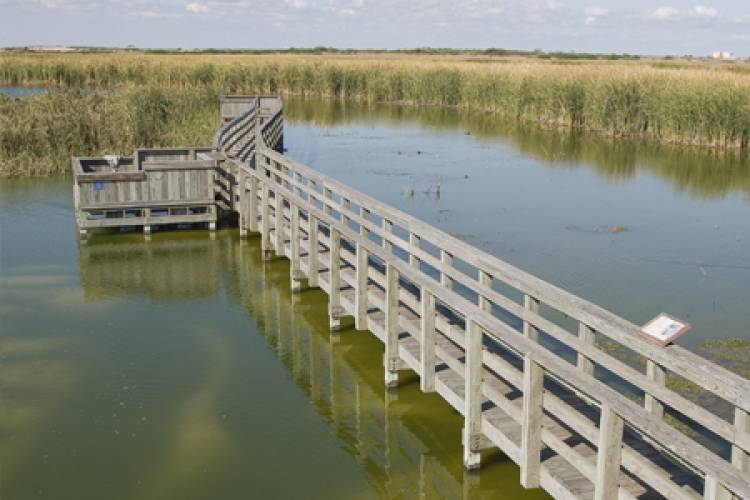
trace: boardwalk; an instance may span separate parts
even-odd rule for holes
[[[279,99],[239,97],[222,100],[223,124],[210,152],[200,153],[214,163],[215,204],[219,212],[237,212],[241,234],[259,233],[264,259],[289,258],[293,291],[317,286],[329,295],[330,330],[340,330],[342,316],[352,316],[358,330],[368,330],[385,344],[383,384],[397,392],[400,370],[417,372],[423,392],[436,392],[464,417],[463,452],[466,469],[480,468],[482,449],[498,448],[520,466],[520,484],[528,488],[541,487],[557,498],[750,498],[750,382],[676,345],[660,348],[641,337],[637,325],[522,271],[447,234],[283,155],[283,117]],[[700,388],[704,406],[672,389],[671,379]]]

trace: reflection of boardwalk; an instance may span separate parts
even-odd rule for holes
[[[257,243],[251,242],[242,253],[242,259],[253,260],[252,264],[244,263],[240,275],[242,299],[261,329],[268,343],[291,374],[295,382],[308,396],[319,414],[362,466],[372,484],[383,497],[406,496],[462,498],[472,485],[472,477],[464,483],[464,474],[449,471],[435,456],[444,445],[433,436],[429,427],[420,426],[413,431],[394,408],[399,393],[385,390],[380,377],[372,372],[372,360],[364,358],[372,349],[364,353],[356,347],[362,342],[361,334],[351,331],[338,335],[322,335],[320,320],[325,318],[316,306],[320,304],[319,295],[310,300],[296,301],[279,282],[288,272],[285,265],[267,265],[261,273],[256,266],[261,256]]]

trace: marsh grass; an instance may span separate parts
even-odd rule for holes
[[[481,58],[482,65],[467,57],[365,54],[353,55],[219,55],[89,54],[58,55],[42,54],[7,54],[0,57],[0,82],[6,85],[39,85],[69,87],[133,88],[146,85],[167,90],[207,89],[215,93],[277,93],[291,95],[311,95],[329,98],[423,105],[451,106],[491,112],[526,122],[535,122],[554,127],[567,127],[597,132],[611,136],[638,136],[666,143],[708,146],[716,148],[747,148],[750,141],[750,73],[745,66],[716,66],[698,63],[661,63],[630,61],[553,60],[518,58]]]
[[[0,99],[0,176],[41,176],[68,172],[71,156],[97,155],[107,153],[131,154],[136,147],[195,145],[208,145],[218,122],[217,94],[207,91],[167,91],[157,87],[141,87],[114,93],[89,92],[71,89],[60,89],[42,95],[16,100]]]

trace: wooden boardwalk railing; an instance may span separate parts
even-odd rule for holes
[[[384,381],[390,388],[398,385],[398,371],[409,368],[419,375],[422,391],[438,393],[464,416],[464,463],[468,469],[480,466],[480,451],[495,446],[519,465],[521,484],[530,488],[541,486],[557,498],[750,498],[749,445],[750,382],[680,347],[659,348],[639,336],[639,327],[601,308],[522,271],[443,232],[268,148],[265,140],[281,132],[281,112],[258,127],[252,158],[247,161],[228,159],[225,168],[237,173],[241,231],[259,232],[264,255],[289,257],[293,290],[300,290],[303,281],[328,293],[331,330],[339,329],[342,315],[354,316],[356,329],[369,330],[385,344]],[[715,402],[706,408],[666,385],[668,376],[696,385]],[[690,431],[680,432],[673,422]]]

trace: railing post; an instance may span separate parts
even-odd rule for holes
[[[308,221],[309,225],[308,240],[308,287],[319,287],[319,231],[318,220],[309,209],[308,211]]]
[[[283,198],[281,194],[281,183],[278,183],[275,189],[275,250],[277,256],[284,256],[284,244],[285,238],[284,231],[284,207]]]
[[[411,231],[409,234],[409,246],[410,250],[409,255],[409,262],[412,267],[419,269],[420,265],[420,259],[415,256],[411,253],[412,248],[420,248],[420,237]]]
[[[330,225],[329,252],[329,281],[330,285],[329,302],[329,327],[331,331],[339,331],[341,328],[341,318],[343,314],[343,310],[340,300],[341,295],[340,292],[341,285],[340,272],[340,266],[341,262],[340,255],[340,234],[338,230],[331,226]]]
[[[543,368],[527,354],[524,358],[524,368],[522,382],[523,400],[522,405],[521,468],[521,485],[526,488],[538,488],[540,484],[541,455],[542,443],[541,437],[543,414],[543,387],[544,373]]]
[[[385,383],[387,387],[392,388],[398,386],[398,370],[400,362],[398,337],[399,333],[399,274],[394,265],[386,262],[385,305],[385,353],[384,357],[385,371]]]
[[[582,322],[579,322],[578,335],[580,341],[593,346],[595,339],[594,331],[589,326]],[[581,353],[577,353],[577,366],[580,371],[589,375],[593,375],[593,364],[591,360]]]
[[[618,497],[618,484],[620,471],[624,423],[621,417],[614,412],[612,408],[602,403],[601,410],[599,434],[594,495],[594,500],[610,500]]]
[[[733,465],[740,470],[746,473],[750,473],[750,457],[745,450],[736,445],[733,445],[731,459]],[[734,416],[734,426],[739,433],[750,433],[750,416],[746,411],[739,407],[735,407]]]
[[[239,166],[238,171],[238,180],[239,202],[239,220],[238,222],[241,238],[246,238],[248,226],[247,221],[247,208],[246,174],[243,168]]]
[[[482,374],[482,352],[483,332],[477,323],[471,318],[467,316],[466,321],[464,342],[465,356],[465,387],[463,443],[464,453],[464,466],[468,469],[475,469],[480,467],[481,425],[481,410],[482,394],[481,390]]]
[[[248,222],[247,226],[250,231],[258,231],[258,210],[257,203],[258,181],[255,176],[251,175],[250,178],[250,186],[248,212]]]
[[[663,386],[666,382],[666,373],[665,369],[650,359],[646,359],[647,377]],[[646,391],[644,405],[646,410],[662,419],[664,413],[664,408],[661,402]]]
[[[368,253],[361,241],[356,244],[356,260],[355,279],[356,283],[355,290],[355,328],[358,330],[367,330],[368,296]]]
[[[733,496],[729,491],[720,484],[716,478],[710,475],[705,476],[704,489],[704,500],[732,500]]]
[[[364,221],[368,221],[370,212],[369,210],[363,207],[360,207],[360,218],[364,220]],[[368,238],[370,231],[362,224],[360,224],[360,235],[364,237],[364,238]]]
[[[291,289],[292,293],[301,291],[301,283],[303,276],[301,269],[300,241],[299,218],[299,209],[295,203],[290,202],[290,254],[290,267]]]
[[[262,191],[261,196],[261,221],[262,233],[261,244],[264,262],[272,259],[272,247],[270,237],[270,191],[267,183],[263,182],[261,187]]]
[[[479,270],[479,283],[484,286],[488,288],[492,288],[492,276],[482,270]],[[491,312],[491,302],[486,298],[483,295],[479,294],[479,302],[478,304],[481,309],[488,312]]]
[[[444,266],[451,267],[453,266],[453,255],[442,249],[440,251],[440,256],[441,262]],[[452,284],[453,280],[449,276],[444,273],[441,273],[440,280],[442,286],[449,289],[452,288]]]
[[[393,231],[393,224],[391,221],[384,218],[382,222],[383,226],[383,230],[384,236],[382,241],[382,245],[388,255],[392,255],[392,248],[393,246],[391,242],[387,239],[385,235],[391,235]]]
[[[420,325],[421,335],[420,356],[421,372],[420,387],[422,391],[426,393],[435,391],[435,369],[436,365],[435,356],[435,296],[422,286],[420,296],[421,296]]]
[[[538,339],[538,331],[529,321],[523,320],[523,332],[524,336],[532,340],[537,341]],[[529,311],[535,313],[539,313],[539,301],[529,295],[525,294],[524,297],[524,308]]]

